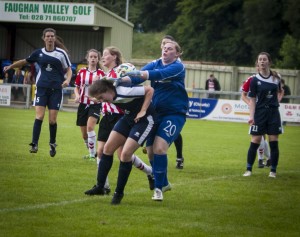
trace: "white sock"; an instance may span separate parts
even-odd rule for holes
[[[89,152],[91,156],[95,156],[95,149],[96,139],[96,135],[95,131],[90,131],[92,132],[87,132],[88,136],[88,142]]]
[[[258,159],[259,160],[263,160],[264,156],[264,140],[262,136],[262,139],[260,143],[260,145],[257,151]]]
[[[89,148],[88,143],[88,139],[84,139],[84,142],[87,148],[88,150]]]
[[[264,155],[269,159],[270,158],[270,154],[269,145],[267,140],[264,140]]]
[[[152,168],[153,167],[149,166],[142,161],[139,157],[134,154],[132,156],[132,162],[134,166],[142,171],[148,175],[151,175],[152,173]]]

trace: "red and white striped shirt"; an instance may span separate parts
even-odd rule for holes
[[[105,74],[103,70],[99,69],[98,69],[94,71],[89,71],[88,68],[83,68],[81,69],[80,69],[76,77],[75,82],[75,86],[79,88],[80,99],[79,102],[85,104],[95,104],[95,102],[94,102],[89,99],[88,88],[93,82],[93,79],[97,76],[101,77],[99,78],[101,79]]]
[[[102,112],[101,110],[103,117],[106,114],[110,113],[123,114],[124,114],[124,111],[117,106],[111,103],[105,102],[103,102],[102,105]],[[111,69],[108,73],[107,71],[106,76],[112,78],[116,78],[118,77],[116,72],[114,67],[113,69]]]

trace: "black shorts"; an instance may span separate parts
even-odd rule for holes
[[[47,106],[49,110],[59,110],[61,106],[62,100],[63,98],[62,89],[54,89],[50,88],[36,87],[35,95],[33,103],[33,106],[41,106],[45,107]]]
[[[278,135],[283,133],[283,131],[280,114],[278,107],[275,107],[271,108],[263,108],[257,109],[255,110],[254,119],[255,124],[251,126],[250,125],[249,134],[254,135],[262,135],[266,134],[269,135]]]
[[[89,117],[93,117],[97,119],[97,124],[99,123],[101,107],[101,104],[93,104],[89,105],[80,103],[78,107],[77,114],[77,118],[76,125],[79,126],[86,126]]]
[[[107,141],[110,134],[118,120],[124,115],[120,114],[117,114],[113,113],[115,114],[108,114],[102,117],[102,118],[99,125],[98,136],[98,141],[106,142]]]
[[[136,141],[140,146],[142,146],[149,136],[153,136],[155,134],[153,134],[155,127],[155,118],[151,114],[149,115],[145,115],[144,117],[140,118],[138,122],[134,122],[133,118],[129,116],[125,115],[119,120],[113,129],[113,131],[115,131],[121,134],[125,137],[127,138],[129,137]]]

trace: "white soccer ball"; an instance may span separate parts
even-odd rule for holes
[[[136,70],[135,66],[133,64],[129,63],[124,63],[120,65],[119,65],[116,70],[116,73],[118,77],[119,78],[123,76],[128,72],[130,72]]]

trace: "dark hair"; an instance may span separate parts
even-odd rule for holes
[[[89,95],[92,97],[98,98],[96,97],[100,94],[102,94],[110,90],[115,91],[115,88],[112,81],[110,81],[102,79],[103,80],[98,80],[94,82],[90,87],[89,85]]]
[[[43,41],[47,32],[50,32],[54,33],[55,39],[55,47],[61,48],[68,53],[69,53],[68,50],[64,44],[64,42],[62,38],[56,34],[56,30],[52,28],[47,28],[43,30],[42,40],[43,38]]]
[[[166,35],[162,38],[164,39],[168,39],[172,41],[175,41],[175,38],[170,35]]]
[[[255,64],[257,67],[258,58],[260,55],[264,55],[267,56],[268,59],[271,64],[272,62],[272,60],[270,54],[266,52],[260,52],[257,57]],[[270,70],[271,75],[273,76],[273,81],[276,77],[278,80],[281,80],[281,76],[275,71]]]

